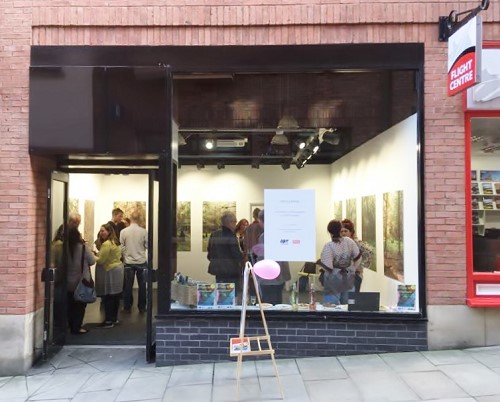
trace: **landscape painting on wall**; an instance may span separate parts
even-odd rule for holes
[[[346,218],[352,221],[354,225],[355,228],[356,226],[356,218],[357,220],[356,213],[356,200],[357,199],[354,198],[346,200],[346,211],[345,218]]]
[[[404,266],[403,229],[403,191],[397,191],[383,194],[383,228],[384,236],[383,240],[384,248],[384,275],[397,281],[404,282]]]
[[[177,204],[176,222],[177,228],[177,251],[191,251],[191,202],[187,201],[178,201]]]
[[[84,205],[84,239],[91,245],[97,237],[97,233],[94,233],[94,200],[85,200]]]
[[[75,198],[69,198],[68,201],[68,214],[75,213],[81,213],[79,210],[79,199]]]
[[[203,221],[202,226],[202,251],[206,252],[207,250],[208,241],[210,234],[221,227],[221,216],[224,211],[228,210],[236,214],[236,201],[220,201],[214,202],[204,201],[202,205],[202,217]]]
[[[364,243],[369,247],[372,252],[370,258],[363,258],[363,267],[377,272],[376,259],[376,199],[375,195],[371,195],[362,197],[361,230],[361,236]]]
[[[334,201],[333,206],[333,219],[340,220],[342,220],[342,200],[338,200],[340,201]]]
[[[120,208],[124,213],[124,218],[130,217],[131,213],[135,210],[139,213],[140,217],[138,223],[140,227],[146,228],[147,219],[146,208],[146,201],[113,201],[113,209]],[[110,213],[111,216],[111,210]]]

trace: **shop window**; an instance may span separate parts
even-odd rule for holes
[[[466,132],[470,139],[468,149],[470,153],[470,182],[468,191],[470,192],[470,210],[471,224],[468,252],[468,303],[472,306],[484,307],[500,305],[500,145],[500,98],[497,94],[500,86],[500,49],[485,45],[482,58],[482,82],[466,92]]]
[[[392,71],[343,74],[208,75],[200,79],[174,76],[174,118],[178,126],[180,168],[177,175],[177,272],[171,284],[171,309],[175,311],[241,309],[241,284],[235,283],[236,295],[230,294],[234,286],[215,283],[215,277],[208,273],[207,245],[211,234],[219,228],[222,211],[234,211],[237,221],[246,218],[251,224],[254,207],[268,209],[263,194],[270,189],[312,190],[315,198],[313,212],[315,253],[309,261],[287,261],[291,276],[279,291],[279,301],[263,300],[270,311],[311,312],[311,299],[317,302],[316,309],[324,312],[365,311],[420,314],[421,308],[419,274],[420,265],[418,213],[419,209],[418,150],[419,141],[416,109],[415,72]],[[314,264],[329,239],[327,225],[330,219],[353,220],[355,230],[365,249],[361,290],[349,295],[348,301],[329,303],[320,280],[320,266]],[[250,296],[247,303],[254,306],[256,299]],[[204,146],[208,141],[213,146],[209,149]],[[305,152],[299,145],[305,142]]]

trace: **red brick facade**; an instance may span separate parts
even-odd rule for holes
[[[165,0],[3,0],[0,4],[0,231],[0,315],[15,315],[33,312],[42,306],[40,271],[44,264],[46,190],[45,181],[49,163],[40,158],[30,158],[28,151],[28,126],[30,45],[246,45],[425,42],[425,197],[426,266],[428,305],[465,304],[466,293],[464,163],[464,119],[460,95],[449,99],[446,95],[446,74],[447,44],[438,41],[438,16],[449,14],[452,9],[464,10],[476,7],[478,2],[420,2],[405,0],[399,2],[354,0],[304,0],[284,1],[174,0],[165,5]],[[500,39],[500,4],[493,2],[484,14],[484,40]]]

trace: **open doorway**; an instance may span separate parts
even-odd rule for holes
[[[149,199],[150,195],[150,179],[148,174],[137,174],[69,173],[68,214],[75,212],[81,214],[80,232],[90,248],[97,252],[95,241],[101,226],[112,220],[112,210],[118,208],[123,211],[123,221],[130,217],[135,210],[139,216],[138,225],[144,227],[149,233],[151,220],[150,213]],[[135,277],[132,295],[133,303],[129,313],[124,312],[123,296],[121,299],[118,316],[118,323],[111,328],[102,328],[98,325],[104,321],[104,307],[100,297],[95,303],[87,305],[82,326],[90,332],[83,335],[75,334],[69,334],[66,339],[66,344],[75,345],[145,345],[147,335],[147,322],[148,312],[138,310],[138,281]],[[151,266],[157,266],[157,257],[156,248],[152,246],[152,252],[148,257],[151,261]],[[152,300],[156,300],[156,287],[148,288],[147,292],[152,292],[148,297]],[[155,223],[150,231],[153,239],[157,239],[157,226]],[[151,315],[156,314],[156,303],[151,303],[152,308]],[[95,265],[90,268],[95,279]],[[156,206],[153,210],[156,217]],[[152,204],[157,206],[157,201]]]

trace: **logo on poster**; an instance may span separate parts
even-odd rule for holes
[[[288,245],[289,240],[287,239],[281,239],[280,242],[281,245]]]

